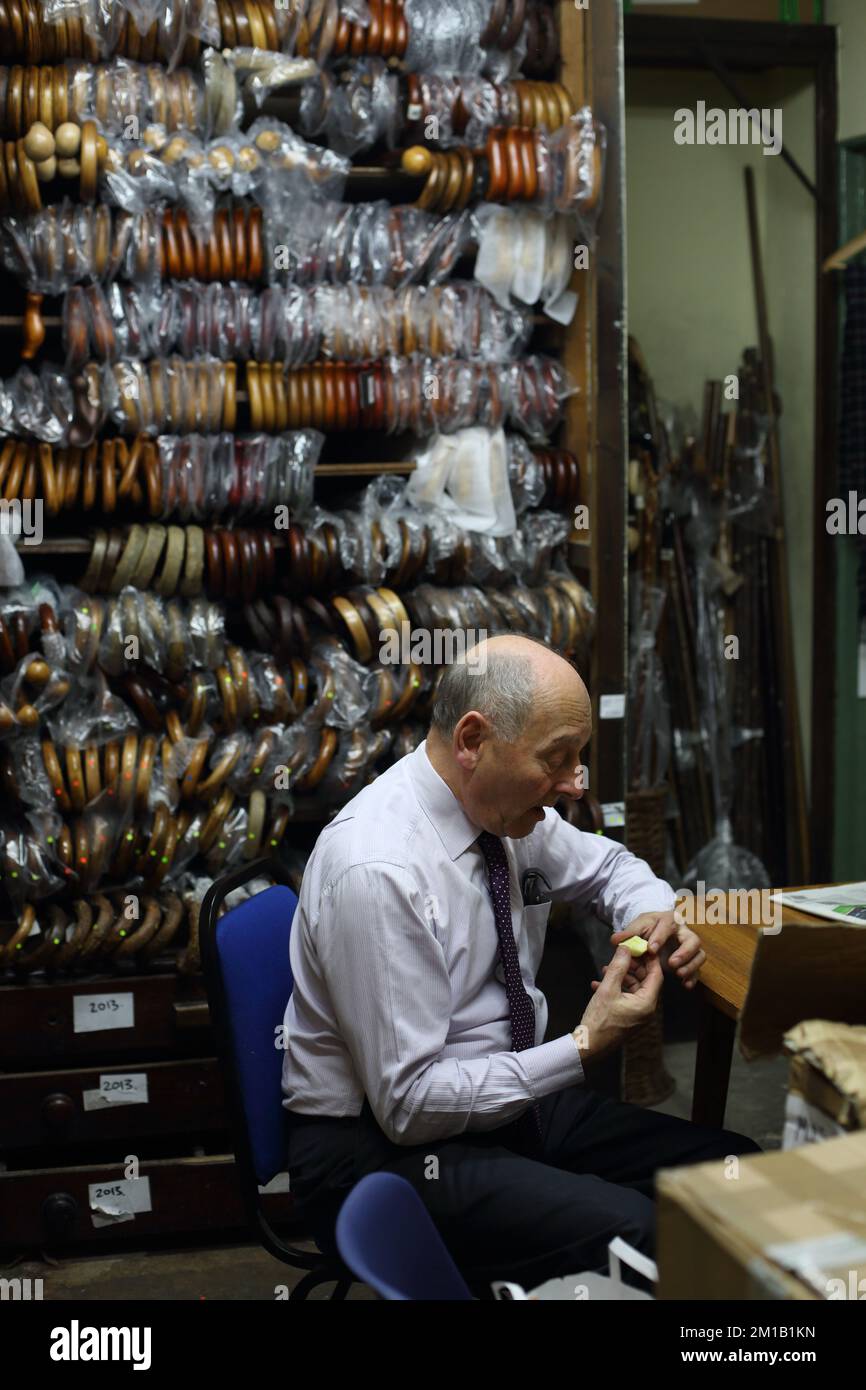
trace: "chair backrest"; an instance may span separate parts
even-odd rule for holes
[[[211,1013],[224,1074],[236,1153],[242,1180],[264,1186],[286,1166],[286,1113],[282,1103],[282,1066],[285,1050],[280,1030],[293,983],[289,957],[290,930],[298,899],[290,887],[280,884],[263,890],[215,920],[216,906],[234,885],[228,880],[213,886],[223,894],[209,903],[212,888],[203,903],[202,916],[209,919],[202,933],[203,958]]]
[[[422,1201],[409,1182],[396,1174],[378,1172],[367,1175],[355,1186],[343,1204],[336,1222],[336,1240],[342,1260],[356,1276],[388,1300],[428,1301],[433,1300],[468,1301],[472,1295],[450,1255]]]

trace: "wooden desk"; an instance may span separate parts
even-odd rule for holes
[[[693,1121],[718,1127],[723,1126],[734,1039],[739,1021],[741,1050],[748,1059],[779,1052],[784,1031],[805,1019],[817,1017],[852,1023],[866,1023],[866,931],[863,927],[843,926],[783,906],[780,933],[762,932],[760,924],[737,919],[748,914],[747,906],[734,896],[728,912],[729,922],[718,924],[694,921],[707,957],[698,985],[700,1014],[692,1109]]]

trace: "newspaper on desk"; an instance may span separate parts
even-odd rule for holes
[[[837,922],[843,919],[846,925],[866,927],[866,881],[819,888],[804,889],[773,894],[771,900],[791,907],[804,913]]]

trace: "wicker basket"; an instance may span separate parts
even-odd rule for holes
[[[664,1066],[662,1004],[660,999],[655,1013],[647,1023],[627,1035],[622,1054],[622,1100],[645,1107],[656,1105],[667,1099],[675,1089],[675,1082]],[[654,873],[663,877],[665,861],[665,828],[664,813],[667,787],[652,790],[628,792],[626,796],[626,842],[630,851],[647,862]]]

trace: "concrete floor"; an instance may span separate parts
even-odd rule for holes
[[[743,1134],[753,1139],[764,1149],[780,1149],[790,1060],[781,1057],[751,1062],[744,1061],[735,1045],[724,1125],[726,1129]],[[674,1042],[665,1045],[665,1065],[676,1083],[676,1089],[667,1101],[654,1108],[661,1112],[689,1119],[696,1046],[694,1042]]]
[[[3,1274],[43,1279],[45,1300],[147,1299],[156,1300],[274,1300],[280,1287],[291,1289],[301,1276],[256,1246],[240,1244],[76,1258],[49,1263],[28,1260]],[[782,1058],[747,1064],[735,1049],[725,1126],[753,1138],[764,1148],[780,1147],[788,1063]],[[665,1045],[666,1067],[676,1081],[676,1091],[658,1110],[689,1118],[696,1043],[678,1040]],[[366,1286],[354,1285],[349,1294],[350,1299],[370,1300],[376,1296]],[[333,1285],[323,1285],[312,1293],[313,1300],[329,1298]]]

